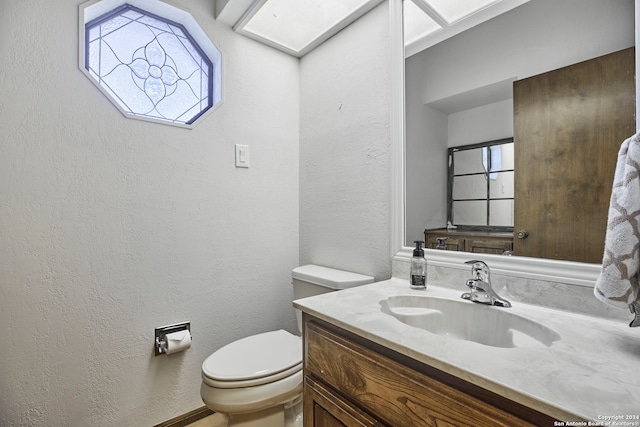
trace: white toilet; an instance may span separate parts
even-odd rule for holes
[[[302,341],[300,337],[283,330],[277,330],[243,338],[229,344],[214,352],[202,364],[202,375],[201,396],[206,406],[216,412],[216,416],[222,419],[222,426],[247,427],[302,427]],[[373,283],[373,277],[314,265],[305,265],[292,270],[294,300],[333,291]],[[298,330],[302,331],[301,314],[297,309]]]

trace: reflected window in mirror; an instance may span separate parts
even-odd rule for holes
[[[514,223],[514,150],[513,137],[489,142],[449,148],[448,153],[448,207],[447,212],[450,223],[462,229],[496,231],[513,231]]]

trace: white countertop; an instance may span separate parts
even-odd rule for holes
[[[468,341],[443,337],[405,324],[380,310],[380,301],[394,295],[423,295],[444,298],[459,299],[464,287],[459,291],[430,285],[426,291],[411,290],[406,280],[393,278],[386,281],[294,301],[294,306],[307,313],[417,360],[554,417],[563,422],[583,420],[599,421],[606,425],[640,425],[640,358],[640,328],[631,328],[621,321],[610,321],[514,302],[511,308],[486,307],[489,309],[505,310],[538,322],[558,332],[562,338],[548,347],[496,348]],[[616,416],[620,416],[616,422],[625,422],[630,424],[606,424]]]

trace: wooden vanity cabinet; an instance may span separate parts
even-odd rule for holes
[[[531,409],[386,348],[305,313],[304,318],[304,427],[379,426],[403,427],[454,426],[492,427],[503,426],[553,426],[553,418]]]
[[[442,229],[425,229],[424,233],[425,237],[425,248],[435,249],[438,244],[437,238],[447,237],[445,244],[447,250],[480,253],[500,254],[513,251],[514,240],[512,232],[490,232],[462,231]]]

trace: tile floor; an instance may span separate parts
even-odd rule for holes
[[[221,421],[217,414],[214,414],[190,424],[186,427],[226,427],[226,423],[223,421]]]

